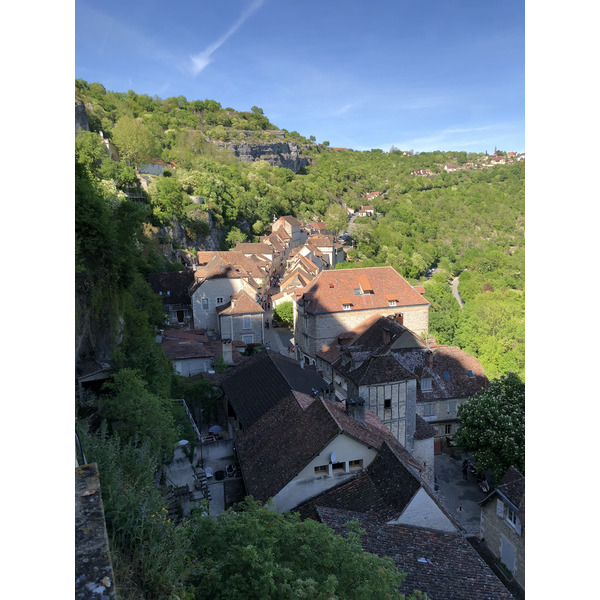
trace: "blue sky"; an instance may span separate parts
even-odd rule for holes
[[[128,89],[162,98],[183,95],[189,100],[209,98],[241,111],[258,105],[275,125],[341,147],[361,149],[394,147],[419,151],[444,150],[493,151],[495,146],[506,151],[524,151],[524,1],[424,0],[325,0],[296,3],[285,0],[184,1],[170,4],[154,1],[75,0],[75,77],[102,83],[108,89],[125,93]]]

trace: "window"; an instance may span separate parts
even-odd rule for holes
[[[359,296],[362,295],[362,290],[360,289],[354,289],[353,291],[355,296]]]
[[[255,337],[251,334],[247,335],[242,335],[242,340],[244,344],[249,345],[247,344],[251,344],[254,342],[253,337]]]
[[[430,377],[425,377],[421,379],[421,389],[423,392],[432,390],[432,378]]]
[[[343,304],[343,309],[344,311],[348,311],[351,310],[351,304]]]
[[[217,297],[216,300],[216,304],[219,305],[224,303],[224,298],[222,297]]]
[[[475,376],[473,370],[469,369],[467,371],[468,376],[472,378],[476,377]]]
[[[455,401],[449,401],[448,404],[448,414],[456,414],[457,410],[457,402]]]
[[[323,473],[326,474],[329,472],[328,465],[322,465],[320,466],[315,466],[314,469],[315,474],[319,474]]]
[[[452,428],[451,424],[446,424],[444,430],[444,434],[446,435],[450,435],[452,432]]]
[[[504,514],[504,503],[498,498],[497,500],[496,513],[499,517],[503,518]]]
[[[209,303],[208,298],[202,298],[202,310],[208,310],[209,308]]]
[[[389,299],[388,304],[390,307],[394,307],[397,306],[397,301],[395,300],[390,300]]]
[[[350,469],[357,468],[362,468],[363,464],[363,460],[361,459],[357,460],[353,460],[349,461],[349,467]]]
[[[443,371],[443,376],[446,381],[450,381],[451,377],[448,371]]]
[[[384,419],[390,419],[392,418],[391,399],[384,399]]]
[[[243,318],[243,329],[250,329],[252,328],[251,317],[248,315],[244,315]]]
[[[427,417],[434,416],[433,404],[425,404],[424,409],[424,416]]]
[[[333,471],[345,471],[345,463],[343,462],[335,462],[337,463],[333,463],[332,468]]]

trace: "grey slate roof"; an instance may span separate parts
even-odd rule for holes
[[[382,524],[376,516],[363,513],[318,506],[317,511],[320,520],[331,528],[338,534],[345,535],[348,530],[346,523],[351,520],[356,520],[364,531],[361,541],[364,550],[382,556],[390,557],[398,569],[407,575],[400,589],[403,594],[408,595],[415,589],[427,593],[428,597],[434,600],[504,600],[514,598],[465,538],[460,535],[428,530],[422,528]]]
[[[247,429],[263,415],[281,400],[290,396],[293,390],[310,395],[313,389],[320,390],[330,387],[315,370],[301,368],[297,362],[281,355],[267,350],[246,361],[238,368],[232,369],[230,374],[222,381],[222,387],[243,429]]]
[[[147,277],[149,285],[155,293],[162,292],[162,299],[164,303],[177,304],[191,304],[191,299],[188,290],[189,286],[194,282],[194,272],[185,270],[183,271],[156,273],[150,273]],[[171,292],[168,296],[166,292]]]

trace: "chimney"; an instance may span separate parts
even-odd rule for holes
[[[222,340],[222,353],[225,364],[230,365],[234,364],[232,356],[232,343],[230,339]]]
[[[396,322],[400,325],[403,325],[403,313],[397,313],[395,315],[394,314]]]
[[[356,398],[348,398],[346,401],[346,411],[349,416],[358,422],[365,423],[365,405],[364,399],[358,397]]]
[[[429,369],[433,369],[433,352],[430,350],[428,350],[426,354],[427,356],[427,365]]]

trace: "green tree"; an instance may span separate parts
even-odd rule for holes
[[[246,241],[246,236],[240,229],[236,227],[232,227],[226,237],[226,243],[228,248],[234,248],[238,243],[242,243]]]
[[[216,521],[210,518],[196,519],[191,541],[197,573],[197,589],[202,591],[203,597],[219,599],[242,600],[264,599],[281,600],[296,598],[319,600],[342,599],[347,600],[402,599],[402,595],[397,590],[404,578],[390,560],[362,551],[360,540],[360,530],[353,524],[347,538],[336,536],[330,528],[310,519],[301,522],[298,514],[279,514],[247,497],[237,512],[230,510],[220,515]]]
[[[108,393],[102,394],[99,400],[99,408],[102,416],[111,422],[113,430],[117,431],[121,439],[125,441],[145,441],[156,451],[162,455],[171,453],[177,437],[170,405],[171,401],[163,399],[149,392],[146,384],[140,376],[138,372],[132,369],[120,369],[112,375],[110,379],[103,387]]]
[[[338,204],[332,204],[327,210],[324,217],[324,221],[328,229],[333,232],[336,236],[345,231],[348,225],[348,217],[346,212],[343,207]]]
[[[487,389],[461,405],[458,411],[459,427],[453,439],[464,451],[473,452],[477,466],[481,471],[490,469],[496,482],[500,480],[511,465],[524,474],[525,470],[525,385],[516,374],[510,373],[497,380],[493,380]]]
[[[274,312],[275,317],[290,327],[293,326],[293,303],[290,301],[284,302],[275,307]]]
[[[174,220],[181,220],[185,214],[185,208],[189,203],[188,199],[181,189],[179,182],[171,177],[161,177],[157,182],[151,193],[151,202],[154,215],[161,224]]]
[[[140,120],[127,116],[123,116],[118,119],[112,133],[114,142],[118,149],[120,156],[128,161],[131,166],[137,168],[146,160],[150,158],[157,152],[156,145],[154,138],[146,126]]]

